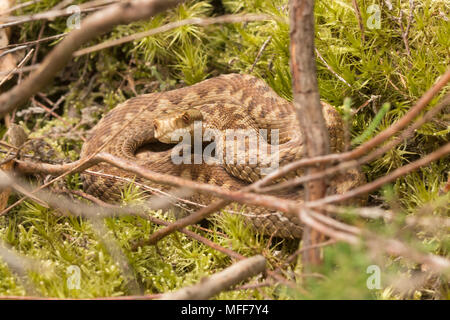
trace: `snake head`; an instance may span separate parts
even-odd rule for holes
[[[194,135],[194,123],[198,121],[203,121],[203,116],[200,110],[194,109],[188,109],[190,110],[178,111],[174,112],[167,115],[162,116],[154,120],[154,137],[161,142],[164,143],[172,144],[180,142],[183,138],[184,135],[189,134],[192,138]]]

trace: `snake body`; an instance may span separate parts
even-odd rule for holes
[[[244,154],[243,163],[224,161],[220,163],[174,163],[172,156],[172,144],[159,149],[161,142],[166,143],[165,131],[160,128],[166,124],[169,128],[191,117],[202,120],[202,133],[208,127],[222,132],[228,129],[241,130],[252,130],[257,133],[259,129],[267,130],[267,138],[264,142],[269,154],[275,144],[272,132],[278,132],[277,158],[282,166],[304,156],[303,138],[299,129],[293,104],[280,97],[263,81],[250,75],[228,74],[206,80],[194,85],[166,92],[146,94],[129,99],[108,112],[91,131],[90,136],[82,148],[81,158],[85,158],[104,146],[103,151],[138,164],[154,171],[173,175],[200,182],[215,184],[231,190],[237,190],[262,177],[262,162],[250,163],[249,158],[254,153],[247,137],[244,144],[247,150],[241,150],[235,145],[226,146],[234,149],[235,155]],[[233,205],[226,208],[236,210],[243,215],[245,221],[262,233],[283,237],[301,237],[302,227],[297,215],[288,215],[263,208],[250,206]],[[110,177],[83,174],[85,192],[107,201],[119,201],[124,184],[113,177],[116,176],[133,178],[137,182],[165,191],[170,190],[167,186],[144,180],[107,164],[100,164],[90,169],[110,175]],[[323,111],[330,137],[331,152],[341,152],[344,144],[344,127],[343,122],[337,111],[330,104],[322,103]],[[336,176],[330,183],[330,192],[342,193],[364,182],[364,175],[359,170],[351,170],[346,173]],[[201,193],[191,196],[189,200],[202,204],[209,204],[214,198],[209,195]],[[301,202],[303,197],[303,190],[296,190],[295,194],[282,195]],[[303,174],[302,169],[292,173],[290,177]],[[110,143],[104,145],[112,135],[117,135]],[[182,116],[181,120],[177,118],[177,114]],[[123,128],[129,120],[130,124]]]

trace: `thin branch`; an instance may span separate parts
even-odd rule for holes
[[[22,68],[23,65],[28,61],[31,56],[32,52],[33,54],[34,48],[27,53],[27,54],[14,69],[10,70],[10,71],[0,82],[0,88],[3,84],[3,83],[7,81],[12,73]]]
[[[74,13],[66,10],[51,10],[41,13],[39,13],[27,16],[15,16],[9,17],[2,20],[9,21],[0,25],[0,29],[18,25],[29,22],[41,20],[51,20],[60,17],[68,16]],[[118,1],[94,1],[86,3],[79,5],[80,12],[88,12],[97,11],[104,8],[98,6],[100,5],[104,6],[105,5],[113,3]]]
[[[2,16],[10,13],[17,10],[34,4],[43,1],[41,0],[33,0],[25,2],[24,2],[10,8],[2,12],[0,12],[0,16]]]
[[[358,113],[359,111],[365,107],[370,103],[377,99],[381,98],[381,96],[379,95],[371,95],[371,97],[367,100],[354,111],[353,110],[352,115],[354,115]]]
[[[427,253],[423,253],[395,239],[385,239],[369,234],[365,236],[367,240],[366,241],[369,247],[373,247],[378,250],[381,248],[384,251],[392,255],[397,256],[408,258],[413,261],[420,263],[426,266],[431,272],[441,274],[443,273],[449,275],[450,273],[450,261],[445,258],[440,256]]]
[[[59,120],[65,125],[68,127],[71,127],[71,125],[62,117],[53,111],[42,103],[38,101],[33,97],[32,99],[32,103],[45,110],[45,112],[46,112]]]
[[[263,52],[270,42],[272,38],[272,36],[269,36],[264,42],[258,52],[253,64],[252,65],[249,71],[249,73],[252,73],[254,69],[254,68],[262,55]]]
[[[448,69],[437,81],[416,103],[403,117],[386,129],[358,147],[351,151],[343,153],[328,154],[326,155],[306,158],[295,161],[280,168],[260,181],[257,187],[260,188],[269,182],[282,177],[288,173],[301,167],[316,166],[324,163],[339,162],[356,159],[366,155],[369,150],[371,150],[384,142],[409,125],[409,124],[428,104],[433,98],[450,80],[450,69]]]
[[[344,207],[328,204],[320,207],[330,213],[336,214],[353,215],[368,219],[383,219],[387,222],[390,222],[394,216],[393,212],[388,210],[384,210],[378,207],[356,207],[358,208],[350,207]]]
[[[154,217],[148,214],[144,213],[149,207],[155,210],[163,208],[169,202],[164,198],[157,197],[153,200],[146,202],[146,206],[118,206],[105,203],[98,199],[79,191],[69,190],[73,192],[92,201],[98,205],[93,206],[62,197],[55,197],[52,193],[44,191],[40,191],[38,195],[40,201],[45,201],[49,203],[51,207],[65,213],[69,213],[74,216],[84,217],[96,221],[99,219],[109,217],[116,217],[120,215],[131,215],[140,217],[150,221],[155,224],[168,226],[171,223]],[[206,238],[186,229],[181,229],[180,232],[197,241],[236,260],[243,260],[248,258],[227,248],[221,246]],[[284,284],[292,288],[303,290],[282,277],[275,272],[267,270],[267,275]],[[4,186],[10,186],[14,183],[19,185],[19,182],[5,174],[1,181],[7,182]],[[31,186],[22,183],[21,188],[31,190]],[[98,235],[103,239],[104,232]],[[147,295],[141,298],[146,299]]]
[[[390,182],[394,181],[398,178],[405,175],[445,156],[450,153],[450,143],[447,144],[426,156],[399,168],[386,175],[371,182],[340,195],[334,195],[306,203],[305,206],[320,206],[326,204],[337,202],[341,202],[370,192]]]
[[[86,169],[94,164],[90,164],[90,161],[97,156],[98,153],[102,150],[122,132],[124,128],[128,127],[136,118],[132,118],[127,121],[125,121],[121,127],[113,134],[101,145],[90,155],[80,160],[66,166],[71,167],[62,171],[61,175],[50,181],[42,185],[30,193],[32,194],[60,180],[64,177],[82,167]],[[1,212],[0,211],[0,216],[4,214],[25,200],[25,197],[20,199]],[[138,110],[137,115],[141,114],[146,107],[146,105],[144,105]],[[38,167],[42,166],[44,164],[38,164]],[[157,99],[162,93],[161,93],[155,98]],[[98,161],[103,161],[102,159]],[[1,95],[0,98],[1,101]]]
[[[330,150],[330,145],[328,132],[323,114],[318,87],[314,44],[314,0],[291,0],[289,4],[290,18],[290,68],[292,76],[293,102],[304,140],[307,157],[314,157],[329,154]],[[305,200],[314,200],[322,198],[326,193],[327,188],[325,180],[315,180],[305,186]],[[315,230],[305,226],[302,241],[305,246],[312,246],[323,241],[323,236]],[[321,264],[320,249],[315,247],[302,256],[305,266],[312,264]],[[308,168],[307,172],[312,174],[325,169],[325,164],[318,164],[317,167]]]
[[[166,192],[157,188],[152,187],[147,185],[143,183],[138,182],[134,179],[118,176],[90,170],[86,170],[82,173],[96,176],[105,177],[125,182],[129,184],[133,183],[133,184],[151,194],[158,195],[169,198],[173,199],[174,204],[185,210],[188,210],[187,206],[182,206],[177,203],[183,203],[189,206],[204,207],[205,205],[185,199],[175,195],[173,192],[171,193]]]
[[[108,163],[118,168],[155,183],[168,185],[178,187],[188,188],[194,191],[207,193],[217,197],[236,202],[265,206],[272,209],[284,212],[289,213],[291,207],[300,205],[296,201],[281,199],[273,196],[265,195],[260,195],[244,191],[250,189],[244,188],[238,191],[228,190],[215,185],[198,182],[178,177],[153,171],[145,167],[128,160],[117,157],[107,153],[99,153],[88,160],[84,159],[67,164],[59,165],[54,165],[42,163],[34,163],[17,160],[16,170],[23,173],[36,173],[38,172],[50,174],[63,174],[81,172],[86,169],[99,163],[104,162]]]
[[[70,33],[64,33],[56,35],[55,35],[43,38],[36,40],[24,42],[16,44],[10,44],[3,47],[0,47],[0,50],[4,50],[14,48],[20,47],[21,49],[25,49],[36,44],[53,40],[61,38],[66,36]]]
[[[223,208],[231,202],[230,200],[219,200],[214,202],[210,205],[201,209],[196,212],[174,222],[169,225],[165,228],[159,230],[153,233],[148,240],[142,243],[142,245],[153,245],[155,244],[164,237],[176,231],[178,231],[185,227],[199,222],[215,212],[216,212]]]
[[[242,260],[219,272],[207,278],[202,279],[201,282],[193,286],[183,288],[177,291],[165,294],[158,298],[161,300],[193,300],[208,299],[229,288],[243,281],[264,271],[266,267],[266,261],[264,257],[259,255]]]
[[[358,228],[339,221],[320,213],[318,213],[314,211],[310,211],[310,214],[313,216],[315,220],[320,222],[324,225],[331,227],[335,230],[338,231],[342,231],[349,234],[357,235],[361,235],[361,230]]]
[[[299,213],[302,222],[336,240],[347,242],[351,244],[361,244],[360,236],[362,236],[370,246],[374,246],[382,249],[390,254],[404,256],[420,263],[426,264],[434,272],[447,272],[450,263],[447,259],[434,255],[421,253],[409,247],[397,240],[380,238],[369,232],[361,230],[355,227],[348,226],[316,212],[301,206],[300,208],[292,208],[292,210]],[[161,225],[167,225],[170,223],[145,214],[142,209],[135,207],[117,207],[111,208],[107,206],[94,207],[61,198],[55,198],[54,195],[47,192],[41,192],[37,195],[41,199],[49,203],[52,207],[65,211],[69,210],[71,214],[78,216],[103,218],[109,216],[116,216],[119,214],[129,214],[139,216]],[[213,242],[190,231],[183,229],[181,232],[235,259],[240,260],[246,258],[241,255],[230,250],[213,243]],[[267,274],[277,280],[291,287],[298,288],[293,284],[271,271],[267,271]],[[2,178],[0,181],[6,181]]]
[[[361,33],[361,44],[363,47],[365,40],[364,27],[363,20],[361,14],[360,9],[358,5],[357,0],[352,0],[353,7],[358,21],[358,25]]]
[[[10,74],[17,74],[26,72],[30,72],[36,70],[41,65],[39,64],[34,64],[36,65],[32,65],[24,67],[19,70],[17,70],[17,68],[12,69],[3,71],[0,72],[0,76],[2,76]]]
[[[49,208],[48,204],[37,197],[24,188],[20,185],[13,181],[9,181],[5,179],[5,183],[9,183],[9,186],[16,191],[33,200],[45,208]],[[3,180],[4,179],[5,173],[0,168],[0,178],[1,176]]]
[[[408,258],[413,261],[426,265],[432,273],[443,274],[441,273],[450,274],[450,260],[439,256],[428,253],[423,253],[395,239],[386,239],[378,236],[368,231],[360,230],[359,234],[361,235],[362,239],[359,237],[348,233],[338,232],[335,230],[317,222],[315,218],[322,215],[321,214],[308,209],[301,209],[299,213],[302,218],[302,221],[315,228],[319,228],[323,233],[332,238],[341,241],[354,245],[366,244],[370,247],[383,251],[395,256],[399,256]]]
[[[406,130],[386,144],[379,148],[356,160],[352,160],[340,163],[340,164],[333,167],[330,167],[318,173],[295,178],[275,185],[263,188],[259,188],[257,192],[272,192],[294,187],[312,180],[319,179],[341,172],[345,172],[353,167],[357,167],[374,160],[381,156],[414,134],[422,125],[431,120],[442,110],[448,105],[450,104],[450,94],[447,94],[439,103],[417,120]]]
[[[359,237],[353,234],[350,234],[346,232],[336,230],[331,227],[326,225],[314,218],[322,214],[320,214],[308,209],[300,209],[298,211],[299,217],[303,223],[309,227],[323,234],[336,240],[346,242],[350,244],[355,245],[359,243]],[[315,248],[320,248],[318,247],[314,244]]]
[[[6,55],[17,51],[22,50],[27,48],[27,46],[21,46],[23,47],[18,47],[8,50],[6,50],[0,53],[0,58],[1,58]]]
[[[345,79],[335,72],[333,68],[331,68],[323,57],[320,53],[316,47],[315,51],[317,55],[319,58],[331,73],[336,76],[339,80],[345,84],[350,88],[352,88],[351,86]]]
[[[405,48],[408,56],[411,58],[411,53],[409,43],[409,38],[408,40],[411,23],[413,19],[414,9],[415,5],[413,0],[409,0],[410,9],[409,14],[407,20],[407,24],[406,29],[404,28],[403,21],[403,12],[400,8],[400,17],[398,18],[400,26],[402,39],[405,45]]]

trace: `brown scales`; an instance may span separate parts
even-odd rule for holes
[[[113,135],[122,130],[102,151],[133,161],[154,171],[178,176],[206,183],[211,183],[231,189],[236,190],[260,178],[260,167],[248,165],[231,165],[186,164],[174,165],[171,159],[171,149],[160,151],[150,148],[140,152],[143,146],[151,146],[157,142],[154,137],[153,120],[178,110],[182,112],[194,108],[202,112],[204,120],[209,127],[224,129],[250,128],[256,129],[279,129],[280,166],[288,163],[303,156],[302,138],[297,122],[293,105],[280,97],[266,84],[261,80],[249,75],[229,74],[206,80],[195,85],[167,92],[142,95],[128,100],[111,110],[94,128],[89,139],[83,146],[81,159],[93,153]],[[264,208],[238,205],[246,222],[262,233],[283,237],[301,237],[302,228],[298,217],[268,210]],[[104,200],[116,201],[120,198],[123,182],[110,178],[106,178],[84,174],[84,190]],[[343,122],[336,110],[326,103],[322,103],[329,132],[332,152],[343,151]],[[342,193],[364,182],[364,176],[356,169],[348,173],[337,177],[331,183],[331,189]],[[116,176],[133,177],[128,173],[106,164],[101,164],[91,169]],[[189,200],[208,205],[214,200],[210,195],[196,194]],[[171,188],[137,178],[136,181],[166,191]],[[303,192],[299,191],[296,195],[285,196],[302,202]],[[129,126],[122,128],[124,123],[133,118]],[[227,208],[237,209],[234,204]],[[300,170],[294,174],[302,175]]]

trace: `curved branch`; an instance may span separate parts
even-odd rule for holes
[[[343,153],[337,153],[318,156],[300,159],[286,165],[259,181],[257,188],[258,190],[269,182],[277,179],[285,175],[290,172],[303,167],[316,166],[325,163],[329,163],[342,162],[357,159],[365,155],[370,150],[378,146],[403,129],[417,116],[418,116],[433,98],[450,80],[450,69],[448,69],[445,74],[439,77],[438,81],[428,90],[424,94],[404,116],[396,122],[374,137],[353,150]],[[448,98],[444,97],[442,101],[444,101]],[[378,152],[376,149],[374,152]]]
[[[197,300],[210,298],[223,291],[240,282],[258,274],[264,271],[266,267],[266,261],[264,257],[259,255],[242,260],[219,272],[207,278],[203,279],[197,284],[193,286],[183,288],[177,291],[165,294],[158,298],[161,300],[187,300],[193,299]]]

